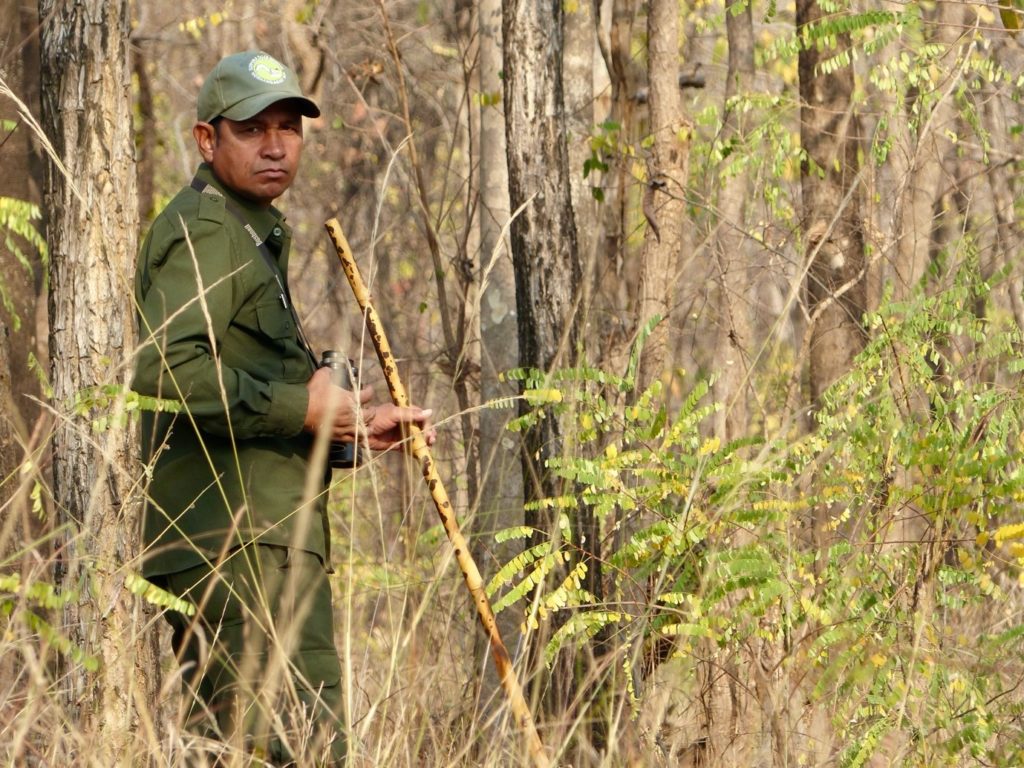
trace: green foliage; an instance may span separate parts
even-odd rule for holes
[[[173,610],[188,616],[195,615],[196,609],[194,605],[159,587],[137,574],[129,574],[125,577],[124,584],[126,589],[133,594],[140,597],[148,603],[157,607]]]
[[[583,179],[588,178],[592,172],[597,171],[604,173],[609,172],[609,163],[620,154],[632,154],[632,148],[622,143],[619,138],[621,126],[616,122],[609,120],[595,127],[590,139],[591,155],[584,161],[583,172]],[[599,185],[594,183],[591,187],[592,196],[599,202],[604,202],[604,189]]]
[[[52,584],[40,581],[23,582],[19,574],[0,575],[0,614],[10,623],[15,623],[39,637],[47,645],[90,671],[96,671],[99,667],[99,660],[74,643],[41,614],[59,610],[78,597],[72,592],[58,593]],[[9,627],[6,633],[12,633]]]
[[[26,201],[0,196],[0,233],[2,233],[5,249],[12,254],[22,267],[31,274],[34,270],[31,259],[25,250],[37,254],[44,266],[48,263],[48,251],[46,241],[33,223],[41,219],[41,211],[37,206]],[[1,274],[0,276],[0,302],[11,317],[14,330],[19,330],[22,320],[16,313],[13,300]]]
[[[897,730],[909,737],[907,758],[913,765],[973,761],[1009,766],[1020,755],[1017,722],[1024,622],[1007,598],[1007,590],[1024,579],[1024,521],[1018,509],[1024,497],[1024,400],[1019,381],[1024,340],[1016,326],[984,311],[1001,276],[983,277],[974,245],[965,239],[948,260],[960,265],[940,292],[886,305],[867,319],[872,338],[851,371],[828,391],[813,434],[727,444],[707,436],[709,382],[697,381],[679,407],[667,413],[657,384],[622,406],[620,395],[632,393],[632,380],[581,367],[546,378],[524,370],[516,374],[525,382],[557,381],[562,400],[538,405],[531,418],[573,415],[577,450],[570,456],[549,460],[547,468],[579,490],[575,497],[548,500],[564,519],[559,540],[535,544],[504,566],[488,587],[503,608],[520,605],[528,629],[561,614],[545,650],[549,662],[559,650],[613,634],[620,649],[670,647],[670,655],[687,659],[707,644],[738,660],[760,646],[782,655],[779,664],[801,678],[810,707],[828,707],[842,748],[840,765],[866,766],[888,733]],[[556,585],[543,578],[555,563],[575,560],[570,520],[582,504],[595,511],[614,550],[603,552],[607,591],[601,600],[579,588],[579,569]],[[816,520],[827,543],[816,548],[811,531]],[[522,527],[506,532],[506,538],[528,535]]]
[[[81,417],[91,417],[92,429],[97,432],[102,432],[112,428],[123,427],[132,413],[143,411],[177,413],[183,409],[180,401],[144,396],[118,385],[99,385],[82,389],[76,394],[72,407],[74,413]]]
[[[96,672],[100,665],[100,660],[72,641],[48,616],[56,613],[79,598],[74,590],[58,591],[53,584],[42,580],[24,581],[19,573],[0,574],[0,614],[8,624],[5,634],[12,638],[14,625],[36,636],[46,645],[90,672]],[[195,607],[135,574],[127,574],[124,583],[125,589],[153,605],[191,615],[195,614]]]

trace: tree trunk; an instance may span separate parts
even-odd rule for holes
[[[801,47],[798,66],[801,103],[801,142],[806,154],[801,167],[801,183],[805,244],[809,261],[806,290],[810,318],[809,337],[810,393],[813,407],[817,407],[825,390],[848,369],[866,341],[861,320],[866,307],[865,255],[859,200],[858,158],[861,142],[860,124],[852,103],[854,76],[852,66],[841,66],[828,73],[819,71],[820,63],[851,47],[849,34],[836,34],[834,48],[819,47],[815,42]],[[823,12],[817,0],[798,0],[796,20],[799,37],[808,26],[822,22]]]
[[[599,237],[597,204],[590,190],[592,179],[583,177],[584,164],[591,154],[589,138],[594,126],[594,57],[596,30],[593,3],[583,2],[566,8],[565,25],[565,49],[563,55],[563,79],[565,86],[566,129],[568,134],[569,181],[571,185],[578,252],[583,263],[590,265],[595,255],[596,244]],[[590,292],[589,280],[583,290]]]
[[[689,126],[681,117],[678,81],[679,61],[679,5],[672,0],[652,0],[648,16],[649,112],[653,148],[648,170],[647,187],[644,193],[643,208],[648,225],[645,235],[638,320],[641,328],[658,315],[662,320],[651,330],[641,356],[641,389],[658,380],[671,365],[673,357],[670,330],[679,326],[679,318],[673,313],[683,231],[687,220],[685,206],[689,153]]]
[[[566,4],[564,52],[562,57],[569,175],[578,254],[581,265],[581,316],[586,318],[592,310],[593,282],[582,279],[582,274],[593,274],[597,259],[597,248],[601,238],[599,210],[590,188],[597,176],[584,178],[583,167],[591,152],[589,138],[594,126],[596,22],[593,3],[584,2],[574,5]],[[588,567],[580,585],[599,601],[605,596],[602,572],[601,526],[592,508],[580,503],[575,515],[574,542],[578,544]],[[586,658],[578,659],[576,676],[586,688],[579,695],[590,701],[600,701],[606,675],[597,671],[599,664],[592,656],[603,654],[607,648],[607,632],[601,632],[586,649]],[[608,736],[602,713],[596,713],[581,727],[580,736],[601,754],[606,749]]]
[[[511,225],[511,242],[515,269],[520,364],[546,373],[575,364],[579,334],[577,304],[581,276],[576,239],[568,168],[561,70],[563,15],[561,3],[550,0],[542,3],[506,0],[503,10],[505,94],[510,207],[514,210],[529,200],[529,204]],[[524,476],[528,500],[557,493],[559,485],[543,468],[547,458],[561,454],[561,431],[555,418],[547,418],[527,434]]]
[[[575,365],[579,335],[578,304],[581,276],[569,180],[562,81],[563,5],[560,0],[505,0],[503,6],[504,88],[510,208],[527,205],[511,225],[511,239],[515,273],[520,365],[546,373]],[[559,496],[563,491],[561,482],[546,469],[547,460],[563,454],[563,430],[556,415],[548,413],[525,432],[522,456],[525,500]],[[563,652],[554,663],[547,687],[532,680],[534,694],[544,691],[547,711],[564,712],[573,697],[572,655]],[[534,527],[543,539],[550,535],[559,544],[558,513],[546,509],[527,512],[526,524]],[[542,670],[542,632],[532,649],[534,669]]]
[[[602,366],[614,371],[625,371],[628,361],[638,291],[637,258],[627,258],[631,209],[635,202],[630,195],[635,184],[630,167],[633,157],[615,149],[607,158],[609,167],[604,173],[601,186],[605,198],[597,213],[603,218],[594,263],[588,271],[588,282],[594,282],[594,289],[583,289],[595,297],[586,304],[588,315],[599,319],[591,325],[595,338],[588,338],[588,348],[597,351],[595,356]],[[599,37],[610,82],[610,106],[601,131],[612,146],[623,147],[639,143],[636,114],[636,106],[645,73],[633,58],[633,32],[637,0],[610,0],[605,6],[610,6],[611,16],[607,38]],[[587,180],[595,179],[598,172],[593,170]]]
[[[136,173],[138,196],[138,208],[139,220],[146,226],[153,219],[155,199],[154,189],[156,165],[155,158],[158,134],[157,123],[147,56],[148,41],[138,41],[134,46],[132,57],[133,73],[137,83],[138,92],[137,109],[140,122],[138,137]]]
[[[34,538],[33,525],[25,498],[5,507],[17,495],[23,495],[26,488],[22,482],[3,482],[24,462],[32,426],[40,412],[31,399],[39,396],[39,385],[29,366],[30,355],[36,352],[36,311],[42,280],[42,263],[34,246],[13,235],[12,243],[33,266],[27,268],[5,243],[10,233],[0,228],[0,284],[12,303],[11,310],[0,306],[0,509],[7,509],[0,516],[0,561],[5,561],[12,548],[22,547]],[[37,14],[36,6],[23,0],[1,0],[0,17],[12,21],[0,31],[0,75],[15,94],[37,115],[39,105]],[[39,164],[30,127],[22,121],[15,104],[9,99],[0,97],[0,166],[5,170],[0,176],[0,196],[39,205],[41,192]],[[33,473],[21,476],[26,483],[36,477]],[[32,225],[41,230],[41,221],[33,221]]]
[[[477,6],[479,92],[483,95],[479,108],[479,202],[478,211],[480,254],[478,262],[481,382],[480,393],[483,404],[515,395],[514,388],[503,374],[519,365],[516,339],[515,278],[508,237],[501,234],[510,217],[504,117],[501,107],[502,83],[501,0],[484,0]],[[506,431],[509,410],[485,407],[480,413],[481,481],[474,535],[475,554],[483,569],[492,573],[514,557],[517,550],[512,542],[501,546],[494,541],[495,531],[523,523],[523,477],[516,459],[520,452],[519,435]],[[493,665],[485,662],[490,651],[486,637],[477,632],[477,668],[486,670],[480,682],[480,694],[496,702],[500,687]],[[506,640],[519,636],[518,621],[511,610],[498,614],[499,629]]]
[[[1017,255],[1021,250],[1022,236],[1020,223],[1015,216],[1015,203],[1018,196],[1015,181],[1017,175],[1012,169],[1009,156],[994,153],[985,173],[988,184],[995,227],[995,263],[1001,266],[1013,265],[1002,287],[1000,304],[1011,312],[1019,328],[1024,329],[1024,281]],[[992,89],[984,103],[986,123],[994,135],[1009,135],[1009,121],[1005,105]]]
[[[971,28],[965,17],[965,5],[945,2],[936,7],[935,34],[931,41],[948,50],[944,58],[952,76],[947,83],[945,77],[940,84],[941,94],[933,108],[919,110],[914,126],[910,113],[899,117],[902,132],[901,153],[896,153],[896,166],[903,174],[896,179],[899,192],[897,199],[895,228],[897,247],[893,265],[894,278],[893,297],[896,302],[906,300],[925,274],[931,259],[936,204],[945,182],[951,175],[945,163],[952,147],[945,133],[954,130],[958,112],[955,102],[955,87],[961,80],[962,72],[955,73],[960,51],[956,40]],[[915,99],[908,97],[904,108],[908,111],[913,107]]]
[[[146,736],[143,726],[160,721],[139,708],[155,701],[158,679],[154,632],[147,630],[146,610],[124,587],[125,576],[137,569],[140,506],[132,495],[131,469],[137,452],[135,430],[123,424],[124,396],[104,397],[97,387],[126,389],[133,343],[133,317],[130,296],[138,227],[127,38],[130,25],[128,1],[82,0],[73,4],[42,0],[43,125],[67,171],[48,164],[45,200],[50,216],[47,229],[51,255],[50,283],[51,353],[54,406],[60,413],[60,425],[54,433],[54,496],[64,536],[59,553],[58,587],[74,597],[65,609],[64,626],[72,642],[99,661],[98,671],[65,658],[59,687],[68,715],[90,742],[96,761],[111,765],[138,762],[131,751],[134,738]],[[110,417],[106,428],[95,428],[93,419]]]
[[[714,387],[714,398],[725,407],[715,415],[715,434],[725,442],[745,436],[748,422],[747,395],[754,340],[751,318],[752,276],[754,271],[747,245],[745,212],[749,188],[747,174],[734,173],[723,180],[718,197],[718,222],[714,244],[716,283],[716,339],[712,369],[717,377]],[[728,70],[724,96],[722,141],[735,139],[742,147],[745,133],[740,110],[730,106],[730,100],[752,90],[754,82],[754,40],[751,5],[745,0],[728,0],[725,13],[728,42]]]

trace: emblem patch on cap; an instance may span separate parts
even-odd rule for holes
[[[254,78],[264,83],[271,85],[276,85],[282,83],[286,78],[286,72],[283,66],[271,56],[265,54],[261,54],[254,57],[249,63],[248,67],[249,71]]]

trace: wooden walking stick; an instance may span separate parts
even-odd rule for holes
[[[411,423],[412,454],[420,463],[423,475],[446,533],[454,549],[457,561],[473,599],[479,619],[488,638],[495,666],[508,698],[512,713],[525,737],[530,755],[536,768],[547,768],[550,764],[539,736],[506,647],[500,635],[493,612],[485,592],[481,575],[459,526],[456,516],[421,429]],[[325,225],[360,308],[363,312],[367,328],[377,353],[394,405],[405,407],[410,404],[380,319],[370,300],[370,294],[363,280],[338,220],[332,219]]]

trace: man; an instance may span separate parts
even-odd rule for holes
[[[144,518],[145,576],[196,606],[195,619],[169,611],[175,646],[193,694],[192,717],[221,739],[243,741],[246,748],[279,763],[293,761],[311,726],[330,762],[343,760],[340,668],[334,642],[329,581],[329,536],[326,513],[327,480],[319,442],[364,440],[372,450],[395,447],[410,422],[426,427],[430,411],[374,403],[371,388],[354,395],[332,384],[329,369],[320,368],[300,329],[286,281],[291,232],[273,202],[292,185],[303,146],[303,117],[319,117],[319,108],[301,93],[294,72],[263,52],[244,52],[221,59],[200,89],[193,135],[203,161],[190,185],[181,190],[154,222],[139,255],[135,287],[141,344],[132,388],[142,394],[181,402],[180,412],[143,414],[143,455],[153,469]]]

